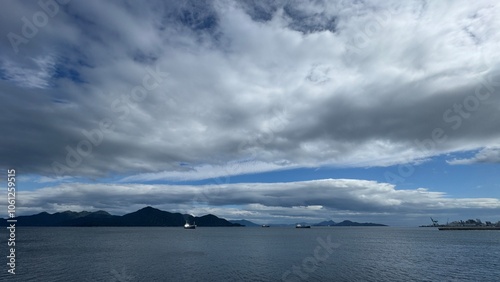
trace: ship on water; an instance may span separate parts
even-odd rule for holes
[[[196,225],[194,221],[192,225],[187,222],[186,222],[184,226],[184,229],[196,229]]]
[[[297,223],[296,228],[311,228],[311,226],[310,225],[306,225],[298,224]]]

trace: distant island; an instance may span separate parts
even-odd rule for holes
[[[261,225],[255,223],[247,220],[243,220],[243,219],[241,220],[228,220],[232,223],[234,223],[242,225],[248,227],[260,227]]]
[[[148,206],[137,211],[120,216],[112,215],[105,211],[87,212],[88,211],[79,212],[67,211],[50,214],[46,212],[42,212],[38,214],[27,216],[22,216],[16,217],[18,226],[89,226],[158,226],[181,227],[187,222],[194,223],[198,226],[203,227],[242,227],[243,225],[236,223],[232,223],[224,219],[211,214],[206,215],[199,217],[193,217],[192,215],[177,213],[172,213],[164,211]],[[7,219],[2,219],[0,223],[3,226],[7,226]]]
[[[312,225],[315,226],[388,226],[384,224],[372,223],[362,223],[354,222],[349,220],[345,220],[341,222],[337,223],[331,220],[329,221],[325,221],[315,224]]]
[[[297,223],[306,226],[315,226],[319,227],[320,226],[353,226],[388,226],[384,224],[372,223],[362,223],[354,222],[349,220],[345,220],[337,223],[331,220],[327,221],[323,221],[315,224],[311,224],[304,222]],[[230,222],[235,223],[236,223],[250,227],[261,227],[262,225],[246,220],[230,220]],[[292,227],[297,225],[295,224],[263,224],[267,227],[269,226],[284,227]]]

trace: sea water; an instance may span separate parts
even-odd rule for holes
[[[432,228],[356,227],[313,227],[309,229],[278,227],[263,228],[257,227],[199,227],[195,230],[167,227],[18,227],[16,237],[16,275],[7,272],[7,231],[1,232],[0,250],[4,261],[0,276],[1,281],[252,281],[500,281],[500,231],[442,231]]]

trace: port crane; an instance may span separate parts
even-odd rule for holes
[[[432,222],[433,227],[434,226],[438,226],[438,221],[433,219],[431,216],[430,218]]]

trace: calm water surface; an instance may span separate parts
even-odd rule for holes
[[[441,231],[431,228],[351,227],[322,227],[307,229],[283,228],[200,228],[193,230],[164,227],[115,227],[75,228],[17,228],[17,264],[15,276],[7,273],[7,232],[3,232],[0,249],[4,258],[3,269],[0,275],[0,281],[228,281],[280,281],[284,278],[288,281],[500,281],[500,231]],[[330,240],[334,246],[327,251],[323,246]]]

